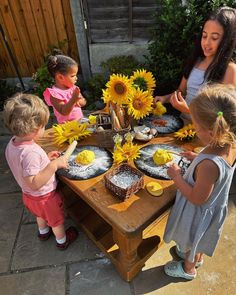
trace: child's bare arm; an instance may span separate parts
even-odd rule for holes
[[[68,115],[73,109],[76,104],[81,100],[82,105],[84,103],[84,99],[82,96],[78,87],[76,87],[73,93],[71,98],[66,104],[62,101],[52,96],[50,96],[50,99],[53,106],[60,114],[64,115]],[[86,105],[86,102],[85,103]]]
[[[196,205],[202,205],[207,201],[211,194],[213,190],[215,183],[219,176],[219,172],[218,168],[215,163],[209,160],[203,160],[197,167],[196,174],[195,179],[196,177],[195,183],[193,186],[187,183],[182,176],[180,168],[174,163],[168,170],[168,174],[174,181],[177,187],[186,198],[192,203]]]
[[[25,181],[28,186],[33,190],[37,190],[41,188],[42,186],[46,184],[59,168],[67,168],[68,166],[67,158],[63,156],[60,157],[52,161],[42,170],[37,174],[33,176],[25,177]]]

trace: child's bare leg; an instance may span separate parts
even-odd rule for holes
[[[202,259],[203,253],[198,253],[195,255],[194,262],[190,262],[187,260],[189,253],[189,251],[186,255],[186,258],[184,262],[184,268],[185,272],[191,274],[195,274],[196,272],[196,268],[195,270],[196,263],[201,261]]]
[[[51,235],[51,233],[52,233],[50,228],[45,220],[39,217],[37,217],[36,220],[37,220],[38,228],[38,237],[41,241],[45,241],[48,240]]]
[[[55,227],[52,227],[53,232],[56,238],[56,240],[60,240],[64,238],[66,235],[65,231],[64,224],[62,224]]]
[[[199,257],[198,255],[198,259],[197,262],[201,262],[203,259],[203,253],[198,253]]]
[[[72,226],[70,227],[65,231],[64,224],[62,224],[52,228],[54,234],[56,238],[57,246],[60,250],[64,250],[77,238],[78,234],[77,230],[76,228]]]
[[[47,228],[48,226],[45,220],[40,217],[38,217],[36,218],[39,230],[42,229],[40,230]]]

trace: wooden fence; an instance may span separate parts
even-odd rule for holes
[[[44,56],[50,51],[50,46],[55,46],[61,48],[65,54],[69,55],[79,62],[78,52],[69,0],[0,0],[0,22],[4,30],[10,47],[16,59],[19,71],[22,77],[32,76],[36,69],[42,65]],[[2,36],[0,36],[0,78],[15,77],[17,76],[4,42]]]

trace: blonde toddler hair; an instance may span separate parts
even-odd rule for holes
[[[230,85],[218,84],[214,84],[216,85],[207,86],[203,89],[191,103],[190,106],[190,112],[193,118],[197,120],[199,125],[205,129],[212,130],[213,134],[213,138],[210,144],[212,146],[218,146],[222,147],[227,144],[231,145],[236,142],[236,87]]]
[[[48,108],[40,98],[34,95],[30,94],[26,94],[20,93],[8,99],[5,104],[4,109],[3,117],[5,126],[9,129],[11,133],[17,136],[25,136],[32,133],[36,131],[40,128],[45,126],[47,124],[49,117],[49,112]]]

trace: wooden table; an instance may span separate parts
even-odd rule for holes
[[[95,243],[108,257],[113,263],[124,280],[131,281],[134,277],[142,268],[147,260],[161,245],[163,241],[163,234],[168,215],[169,210],[174,201],[176,190],[173,181],[165,180],[159,181],[164,188],[164,194],[160,197],[153,197],[145,189],[142,189],[125,201],[121,201],[107,190],[104,185],[103,175],[87,180],[71,180],[64,177],[60,178],[61,182],[60,186],[64,194],[64,200],[66,209],[71,217],[86,233]],[[48,129],[45,133],[44,137],[38,143],[48,152],[59,148],[53,146],[53,135],[52,130]],[[151,143],[177,144],[171,136],[154,138]],[[92,136],[79,143],[81,145],[96,144]],[[192,142],[189,144],[181,144],[182,147],[192,150],[196,143]],[[145,176],[145,183],[149,182],[152,178]]]

